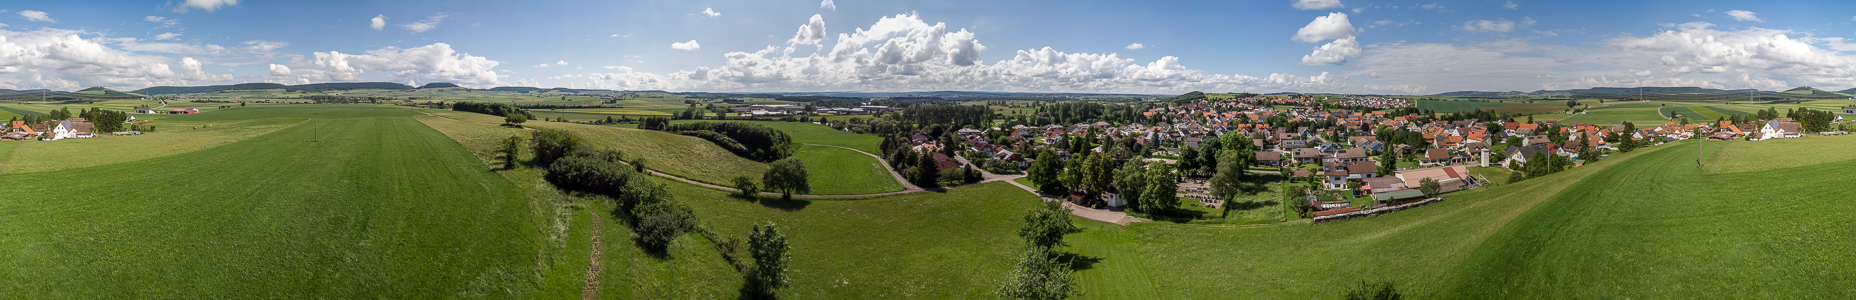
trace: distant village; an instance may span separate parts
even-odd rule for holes
[[[126,126],[101,126],[85,117],[71,117],[58,114],[46,115],[47,120],[39,120],[35,117],[30,117],[26,120],[15,119],[0,126],[0,132],[5,132],[0,137],[0,141],[27,141],[31,140],[52,141],[71,139],[91,138],[99,135],[97,131],[102,128],[121,129],[102,133],[113,135],[139,135],[145,131],[154,131],[152,126],[142,126],[147,121],[135,119],[135,114],[186,114],[199,113],[197,108],[179,108],[160,111],[145,107],[136,109],[134,114],[118,113]],[[69,114],[68,110],[62,114]]]

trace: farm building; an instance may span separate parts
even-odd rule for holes
[[[1407,187],[1420,187],[1420,180],[1428,178],[1440,183],[1442,188],[1438,193],[1446,193],[1475,187],[1474,180],[1465,166],[1448,166],[1433,168],[1399,171],[1395,176],[1402,180]]]
[[[182,108],[180,109],[173,109],[168,111],[169,114],[190,114],[200,112],[195,108]]]

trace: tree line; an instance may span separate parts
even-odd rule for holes
[[[790,157],[795,151],[789,136],[781,131],[757,124],[741,122],[698,122],[681,124],[652,124],[651,128],[662,128],[657,130],[702,138],[718,145],[740,156],[763,162],[771,162]],[[645,129],[642,123],[640,128]]]
[[[451,105],[453,111],[462,111],[479,113],[506,117],[512,114],[521,114],[527,119],[535,119],[534,115],[526,110],[504,103],[466,102],[458,102]]]

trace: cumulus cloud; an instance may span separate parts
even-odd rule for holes
[[[1294,8],[1304,10],[1315,10],[1333,8],[1342,8],[1344,7],[1339,0],[1298,0],[1293,5]]]
[[[386,24],[384,14],[378,14],[377,16],[370,19],[370,28],[378,31],[382,30]]]
[[[1510,1],[1506,1],[1503,5],[1504,10],[1505,9],[1514,10],[1518,10],[1518,3],[1515,2],[1511,0]]]
[[[420,21],[401,25],[403,29],[416,33],[421,33],[435,28],[444,20],[449,17],[447,14],[439,13],[441,14],[436,14]]]
[[[214,11],[224,6],[237,5],[240,0],[186,0],[178,7],[173,11],[183,13],[194,8],[205,10],[209,12]]]
[[[820,5],[820,8],[824,9],[828,9],[834,11],[837,9],[833,0],[823,0]]]
[[[42,11],[30,10],[24,10],[17,13],[20,16],[29,21],[40,22],[48,22],[57,23],[54,19],[50,17],[48,13]]]
[[[1146,45],[1144,45],[1140,43],[1133,43],[1125,47],[1126,49],[1133,50],[1138,50],[1146,48]]]
[[[156,40],[165,40],[176,39],[180,36],[182,36],[182,34],[170,32],[156,35]]]
[[[1300,65],[1339,65],[1347,63],[1347,57],[1353,57],[1360,56],[1364,50],[1353,36],[1349,36],[1341,39],[1337,39],[1329,43],[1314,49],[1314,52],[1302,58]]]
[[[289,76],[293,74],[290,68],[286,66],[277,64],[270,64],[269,67],[270,71],[270,75],[275,76]]]
[[[29,31],[14,31],[0,30],[0,77],[0,83],[17,88],[24,87],[70,90],[90,86],[136,87],[163,84],[182,84],[186,80],[227,80],[230,76],[197,72],[183,78],[172,70],[173,59],[154,55],[136,55],[132,51],[111,47],[108,43],[134,40],[134,38],[108,39],[100,38],[86,39],[79,36],[94,34],[82,31],[46,28]],[[181,67],[197,70],[201,62],[183,59]]]
[[[788,44],[799,44],[818,45],[827,37],[826,28],[821,14],[816,14],[810,18],[809,23],[800,25],[797,32],[794,37],[788,40]]]
[[[992,62],[979,61],[979,53],[987,49],[971,30],[947,28],[946,23],[928,23],[913,13],[883,17],[872,25],[840,34],[830,51],[797,57],[774,45],[753,51],[737,51],[724,54],[725,63],[720,66],[702,66],[670,73],[639,72],[626,68],[613,68],[616,72],[594,73],[570,79],[591,81],[589,86],[598,88],[721,91],[796,91],[841,90],[887,91],[948,90],[1172,93],[1199,90],[1329,90],[1342,85],[1340,78],[1326,73],[1316,76],[1273,74],[1266,77],[1214,74],[1186,67],[1180,58],[1168,56],[1145,64],[1113,54],[1069,53],[1049,48],[1018,50],[1010,59]]]
[[[1727,15],[1738,21],[1764,22],[1762,18],[1757,17],[1755,13],[1750,11],[1740,10],[1731,10],[1724,13]]]
[[[389,47],[368,51],[364,54],[346,54],[334,51],[326,52],[315,52],[313,64],[324,69],[305,76],[312,78],[345,81],[357,80],[366,70],[376,71],[385,74],[388,81],[424,83],[437,82],[448,82],[469,87],[486,88],[499,84],[500,78],[493,69],[500,63],[486,58],[457,52],[445,43],[435,43],[430,45],[411,48]],[[297,74],[305,71],[296,69]]]
[[[146,16],[144,19],[145,21],[162,25],[162,26],[156,28],[164,28],[173,27],[178,25],[178,20],[157,16]]]
[[[710,17],[716,17],[722,14],[715,12],[711,9],[713,8],[705,8],[705,10],[701,12],[703,14]]]
[[[568,65],[568,63],[563,60],[555,62],[555,65],[559,65],[561,66]]]
[[[691,51],[700,49],[700,45],[696,40],[691,40],[687,42],[680,42],[671,44],[671,48],[679,50]]]
[[[1317,17],[1307,25],[1298,30],[1296,34],[1292,39],[1300,42],[1318,42],[1323,40],[1336,39],[1354,35],[1356,31],[1351,25],[1348,19],[1348,15],[1340,12],[1333,12],[1325,16]]]
[[[203,63],[191,57],[183,57],[181,61],[182,75],[182,79],[204,81],[220,81],[229,80],[233,77],[229,74],[217,74],[206,72],[203,68]]]

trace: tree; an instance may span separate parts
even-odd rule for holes
[[[1427,196],[1436,196],[1441,190],[1441,184],[1435,180],[1427,177],[1420,180],[1418,190]]]
[[[1037,157],[1035,161],[1027,172],[1030,179],[1041,191],[1055,194],[1062,189],[1058,176],[1061,171],[1060,160],[1055,152],[1049,149],[1044,149]]]
[[[1237,151],[1226,150],[1219,159],[1218,171],[1208,182],[1213,196],[1222,200],[1228,200],[1240,193],[1242,186],[1242,176],[1246,169],[1240,166],[1241,159],[1237,158]]]
[[[1513,171],[1508,178],[1506,183],[1514,183],[1519,182],[1525,180],[1525,176],[1523,172],[1517,171]]]
[[[1001,298],[1028,299],[1060,299],[1081,295],[1074,277],[1070,263],[1060,261],[1048,248],[1026,247],[1009,276],[996,292]]]
[[[1147,181],[1145,174],[1144,164],[1136,162],[1128,162],[1115,172],[1114,184],[1117,190],[1124,201],[1125,206],[1136,210],[1140,210],[1139,203]]]
[[[555,161],[577,151],[582,147],[580,138],[568,131],[556,129],[540,129],[534,160],[542,166],[546,166],[550,165]]]
[[[1195,170],[1199,169],[1198,162],[1199,164],[1198,150],[1191,147],[1182,147],[1180,158],[1178,164],[1178,168],[1182,170]]]
[[[738,195],[745,198],[752,198],[759,194],[759,186],[753,178],[747,175],[743,174],[735,176],[732,180],[735,188],[739,190]]]
[[[939,187],[940,174],[938,164],[932,153],[922,153],[916,157],[917,159],[914,166],[917,171],[913,176],[914,185],[924,188],[934,188]]]
[[[1178,204],[1177,192],[1178,178],[1169,165],[1159,162],[1150,162],[1146,175],[1148,182],[1145,190],[1141,191],[1143,211],[1151,214],[1169,212],[1176,208]]]
[[[1568,100],[1566,103],[1566,105],[1570,108],[1568,109],[1576,107],[1578,104],[1577,100]]]
[[[517,162],[519,153],[526,141],[524,138],[517,136],[512,136],[503,140],[498,151],[504,161],[504,169],[515,169]]]
[[[520,125],[528,120],[526,115],[517,113],[510,113],[505,118],[505,124]]]
[[[808,175],[804,165],[798,157],[790,157],[772,163],[769,170],[765,172],[762,178],[762,185],[769,190],[781,192],[783,199],[791,199],[791,193],[810,193],[811,189],[808,179]]]
[[[747,276],[751,285],[757,291],[765,295],[772,295],[774,291],[787,285],[788,281],[787,273],[790,260],[790,246],[783,234],[778,231],[775,223],[769,222],[764,225],[756,224],[750,233],[748,243],[750,255],[754,260],[754,264]]]
[[[1101,153],[1092,153],[1084,163],[1084,168],[1082,184],[1091,199],[1097,197],[1102,193],[1113,186],[1113,175],[1114,170],[1110,161]]]
[[[1080,152],[1073,152],[1068,160],[1064,163],[1065,167],[1059,178],[1066,191],[1073,190],[1081,187],[1081,183],[1084,176],[1083,171],[1083,163],[1086,159],[1086,156]]]
[[[1018,231],[1018,235],[1025,238],[1028,246],[1040,248],[1052,248],[1067,245],[1061,240],[1068,234],[1082,231],[1071,223],[1069,210],[1063,207],[1060,202],[1051,201],[1046,203],[1042,208],[1029,211],[1024,218],[1025,222]]]
[[[1396,165],[1397,155],[1394,151],[1384,151],[1380,154],[1379,161],[1380,159],[1380,164],[1376,173],[1379,176],[1390,176],[1394,174],[1397,169]]]

